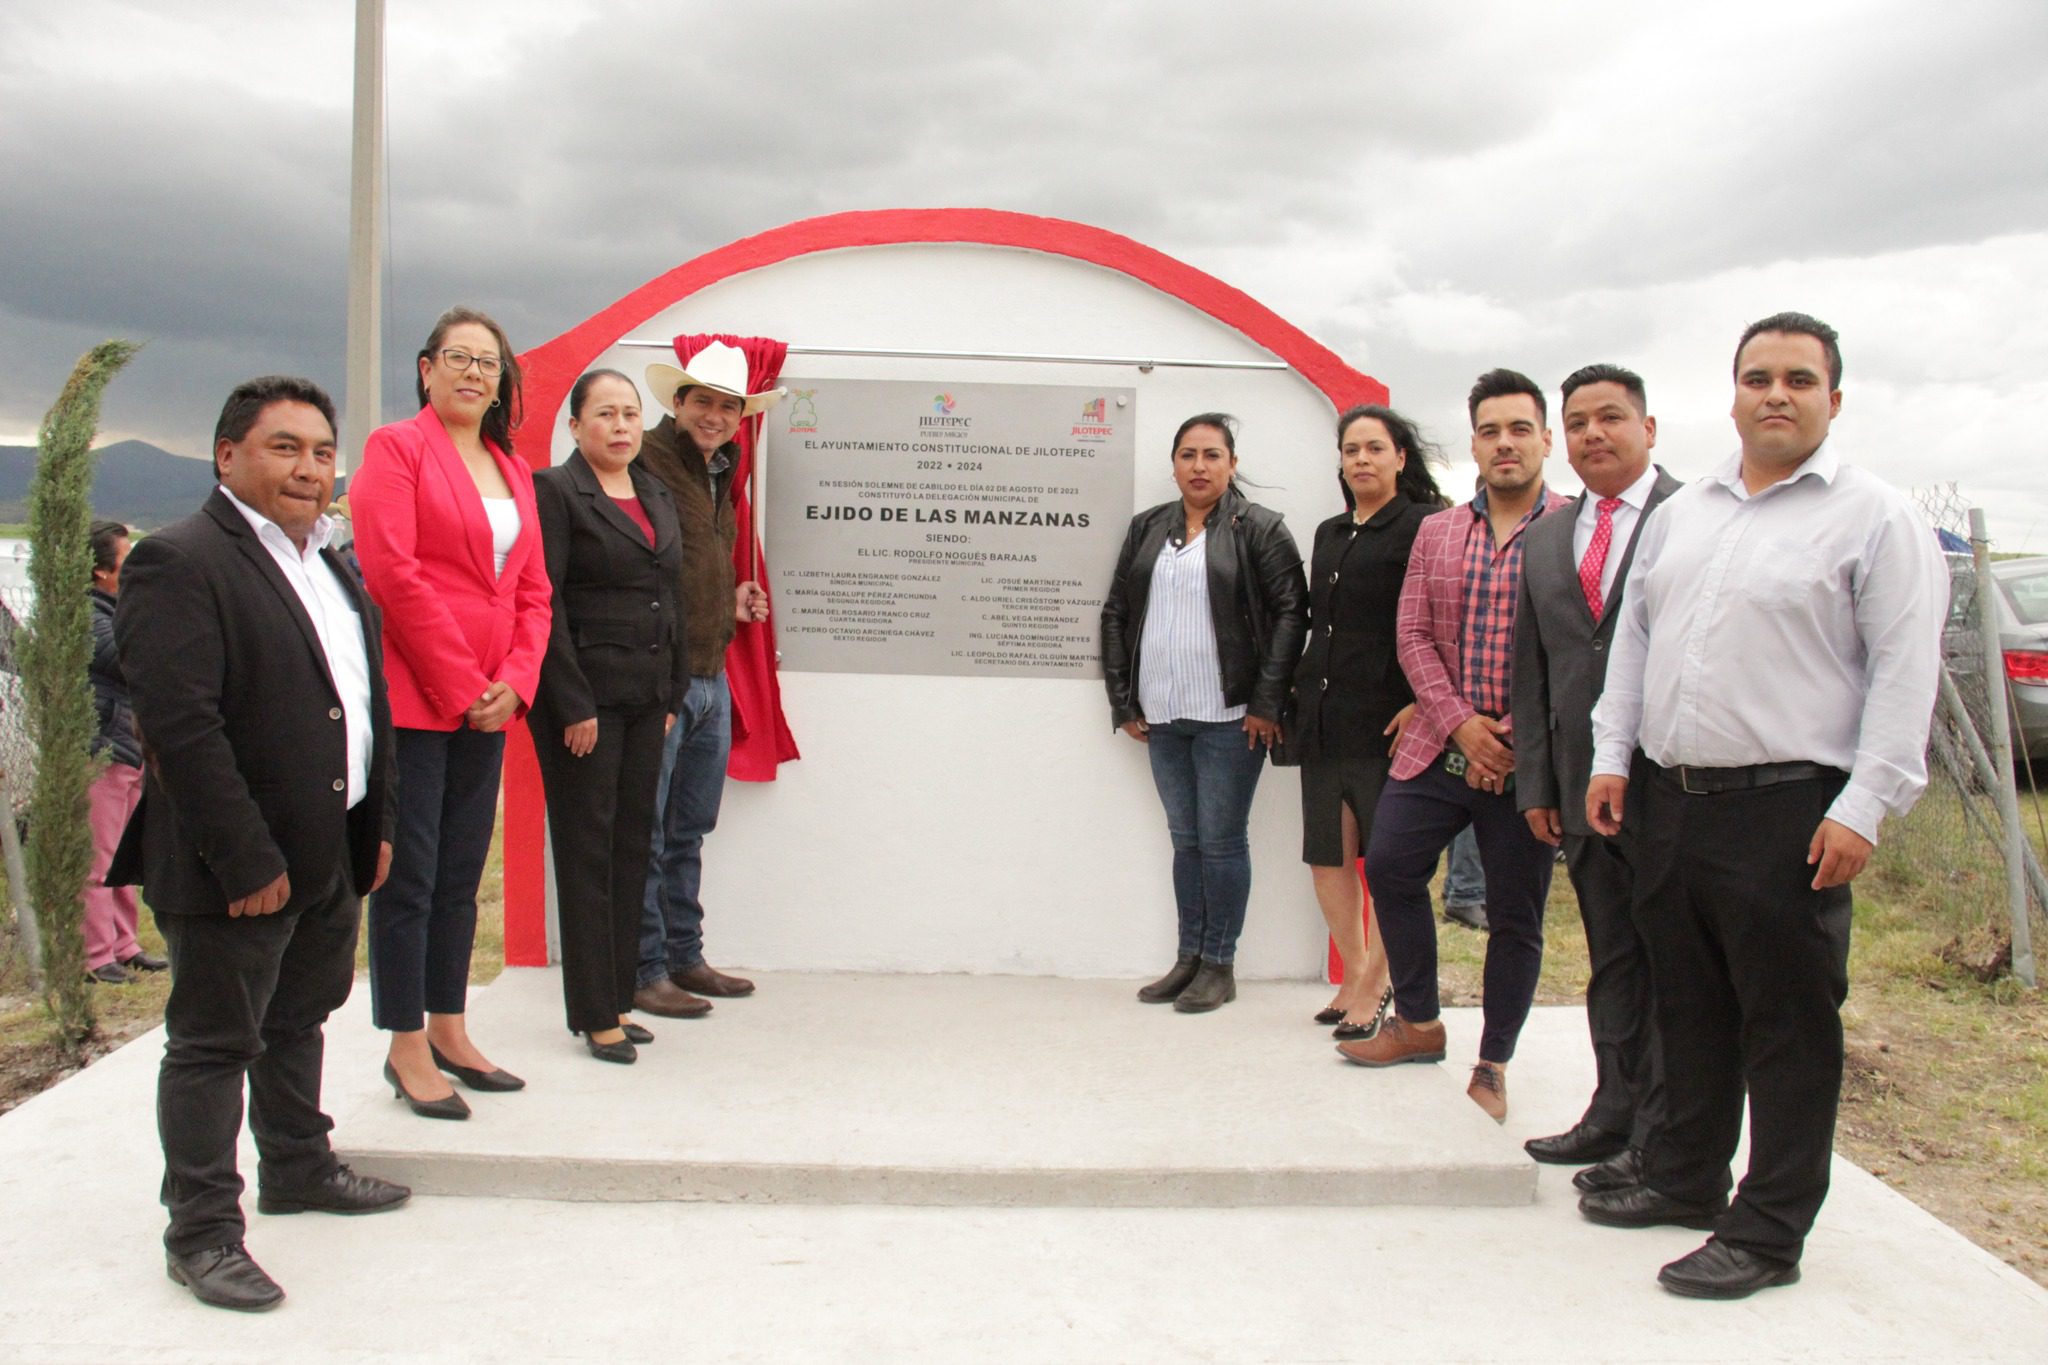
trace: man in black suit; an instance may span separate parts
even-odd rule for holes
[[[1523,719],[1517,734],[1515,773],[1519,805],[1537,838],[1562,847],[1586,932],[1592,971],[1587,990],[1587,1013],[1597,1066],[1596,1090],[1581,1120],[1565,1132],[1524,1143],[1537,1161],[1561,1164],[1601,1163],[1575,1178],[1582,1191],[1622,1188],[1639,1182],[1642,1149],[1662,1114],[1662,1071],[1651,1006],[1648,958],[1631,913],[1633,883],[1628,835],[1609,838],[1592,831],[1584,812],[1593,754],[1591,714],[1601,688],[1637,532],[1648,514],[1681,485],[1650,462],[1657,429],[1640,376],[1617,365],[1595,364],[1576,371],[1563,381],[1563,418],[1569,462],[1587,487],[1570,517],[1543,518],[1528,531],[1516,631],[1513,714]]]
[[[334,1159],[320,1097],[324,1021],[351,991],[361,897],[384,878],[394,817],[391,737],[375,607],[327,544],[335,458],[334,404],[307,380],[272,376],[240,385],[227,400],[214,435],[218,487],[197,514],[137,542],[126,563],[114,631],[144,749],[145,791],[108,875],[109,883],[141,881],[169,949],[173,973],[158,1094],[168,1275],[210,1305],[247,1311],[272,1308],[284,1293],[246,1253],[236,1157],[245,1076],[259,1160],[259,1209],[266,1213],[385,1211],[406,1201],[409,1189],[352,1172]]]

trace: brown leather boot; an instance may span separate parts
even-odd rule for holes
[[[1337,1049],[1347,1060],[1363,1066],[1381,1067],[1410,1062],[1424,1063],[1439,1062],[1444,1059],[1447,1034],[1441,1022],[1412,1023],[1397,1015],[1387,1018],[1373,1038],[1339,1043]]]
[[[701,995],[722,998],[736,998],[752,994],[756,987],[750,980],[724,974],[702,961],[682,971],[671,972],[670,979],[676,986],[686,991],[693,991]]]
[[[1199,957],[1190,955],[1178,957],[1173,967],[1162,977],[1138,989],[1137,998],[1143,1003],[1164,1003],[1173,1001],[1183,992],[1194,978],[1200,965]]]
[[[1188,1013],[1209,1012],[1236,998],[1233,965],[1201,961],[1193,979],[1175,999],[1172,1005],[1177,1012]]]
[[[711,1002],[692,995],[667,978],[662,978],[649,985],[638,988],[633,995],[633,1009],[646,1013],[680,1019],[697,1018],[709,1013],[712,1007]]]

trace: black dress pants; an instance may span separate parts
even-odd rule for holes
[[[534,740],[543,778],[553,854],[562,976],[568,1027],[577,1033],[614,1029],[631,1006],[637,975],[640,929],[656,793],[662,759],[666,708],[634,710],[599,710],[596,746],[580,759],[566,749],[560,728],[535,729]]]
[[[1846,774],[1713,795],[1687,795],[1672,774],[1638,755],[1629,787],[1626,818],[1636,826],[1639,921],[1650,953],[1654,997],[1665,1059],[1666,1121],[1645,1152],[1645,1184],[1664,1194],[1687,1201],[1711,1202],[1727,1192],[1747,1094],[1750,1132],[1749,1168],[1715,1233],[1721,1241],[1779,1261],[1796,1263],[1827,1190],[1844,1055],[1839,1009],[1846,996],[1852,901],[1847,885],[1815,892],[1807,852],[1813,834],[1846,781]]]
[[[165,1011],[166,1044],[159,1077],[157,1112],[166,1168],[160,1196],[170,1215],[165,1247],[179,1256],[242,1241],[245,1228],[236,1153],[247,1076],[250,1127],[259,1153],[259,1182],[271,1188],[298,1188],[321,1181],[336,1168],[328,1137],[334,1123],[320,1108],[325,1019],[346,1001],[352,986],[360,906],[345,870],[326,892],[269,916],[186,915],[160,909],[156,920],[169,952],[173,980]]]
[[[1563,846],[1568,874],[1576,894],[1587,939],[1591,970],[1586,996],[1588,1025],[1595,1051],[1597,1084],[1583,1120],[1604,1131],[1629,1134],[1631,1145],[1642,1149],[1663,1118],[1663,1066],[1653,1011],[1649,956],[1634,915],[1633,834],[1626,829],[1622,837],[1564,835]]]

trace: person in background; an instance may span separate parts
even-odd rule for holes
[[[1249,811],[1268,747],[1280,738],[1279,715],[1302,648],[1307,602],[1301,557],[1279,514],[1250,502],[1237,487],[1234,418],[1205,412],[1182,422],[1172,444],[1172,469],[1181,496],[1133,517],[1102,613],[1102,653],[1113,725],[1147,746],[1151,771],[1167,815],[1179,928],[1174,968],[1137,992],[1144,1003],[1171,1002],[1180,1013],[1207,1012],[1235,998],[1234,958],[1250,892]]]
[[[665,415],[645,436],[640,465],[669,488],[682,529],[682,558],[677,592],[691,671],[677,718],[665,742],[645,888],[634,1009],[667,1017],[699,1018],[712,1009],[710,998],[741,998],[755,992],[753,981],[719,971],[704,958],[701,851],[721,808],[732,738],[731,696],[725,672],[725,655],[740,622],[763,622],[769,618],[769,597],[758,581],[737,579],[733,555],[740,534],[733,497],[741,421],[778,403],[781,389],[747,393],[748,363],[742,350],[714,341],[691,357],[689,371],[658,363],[645,371],[650,395]]]
[[[1453,840],[1448,852],[1443,894],[1445,922],[1458,924],[1479,932],[1487,931],[1485,875],[1473,827],[1468,826]]]
[[[1416,712],[1401,736],[1367,849],[1367,878],[1380,918],[1396,993],[1396,1012],[1373,1038],[1338,1043],[1344,1057],[1366,1067],[1443,1060],[1447,1035],[1439,1017],[1436,932],[1428,885],[1442,853],[1462,828],[1474,826],[1489,891],[1482,1030],[1467,1095],[1498,1123],[1508,1114],[1505,1074],[1532,1002],[1541,964],[1543,909],[1553,867],[1552,850],[1533,836],[1512,797],[1514,717],[1510,714],[1515,614],[1527,527],[1566,502],[1545,489],[1542,472],[1551,445],[1544,394],[1532,379],[1498,368],[1479,377],[1468,396],[1472,450],[1484,484],[1469,504],[1436,514],[1419,530],[1402,593],[1398,631],[1400,661],[1416,693]]]
[[[398,830],[391,877],[369,903],[369,961],[374,1022],[392,1034],[384,1072],[396,1095],[425,1118],[467,1119],[469,1107],[440,1074],[444,1069],[477,1091],[519,1090],[524,1082],[490,1062],[467,1034],[465,1005],[479,884],[494,830],[506,727],[534,698],[549,636],[552,598],[528,466],[509,453],[521,396],[519,366],[502,328],[480,311],[457,307],[441,315],[416,358],[417,416],[371,432],[349,494],[358,557],[366,586],[382,610],[400,786]]]
[[[1732,414],[1740,448],[1715,472],[1677,491],[1641,531],[1594,724],[1594,755],[1585,808],[1589,825],[1608,838],[1633,828],[1637,920],[1648,950],[1665,1071],[1666,1119],[1643,1156],[1641,1184],[1584,1195],[1581,1214],[1606,1226],[1676,1225],[1713,1230],[1702,1247],[1660,1269],[1659,1283],[1679,1295],[1730,1300],[1798,1280],[1805,1239],[1827,1194],[1845,1051],[1839,1010],[1847,994],[1853,879],[1865,869],[1885,815],[1904,815],[1926,785],[1925,751],[1938,684],[1948,579],[1931,531],[1909,498],[1846,460],[1829,433],[1842,401],[1838,334],[1813,316],[1788,311],[1750,324],[1737,343]],[[1749,1165],[1731,1205],[1726,1194],[1747,1104]]]
[[[1392,746],[1413,710],[1414,695],[1396,655],[1395,622],[1416,529],[1445,503],[1427,464],[1430,453],[1411,422],[1384,406],[1366,405],[1348,409],[1337,421],[1338,483],[1348,509],[1316,527],[1309,571],[1308,643],[1294,674],[1295,708],[1287,743],[1300,760],[1304,860],[1310,867],[1316,897],[1343,965],[1343,984],[1314,1022],[1335,1025],[1338,1039],[1371,1037],[1393,998],[1376,916],[1366,923],[1363,888],[1357,867],[1390,766]]]
[[[680,530],[669,490],[636,463],[642,441],[641,397],[629,378],[615,370],[595,370],[580,377],[570,392],[569,425],[577,446],[564,463],[535,474],[536,497],[549,576],[554,586],[550,641],[530,724],[547,797],[567,1023],[600,1061],[630,1064],[654,1034],[628,1019],[635,990],[647,857],[664,737],[688,684],[688,655],[676,594],[682,559]]]
[[[88,817],[93,839],[93,859],[82,897],[86,976],[101,984],[126,984],[135,973],[165,971],[168,961],[143,951],[136,937],[140,909],[133,887],[103,885],[109,864],[142,792],[140,743],[135,730],[128,686],[121,667],[113,629],[121,568],[132,546],[128,527],[116,521],[95,521],[88,531],[93,562],[91,590],[93,650],[89,670],[98,721],[90,752],[107,759],[107,765],[88,788]]]

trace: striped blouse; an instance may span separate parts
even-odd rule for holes
[[[1222,688],[1221,662],[1209,602],[1205,533],[1178,547],[1170,539],[1163,545],[1152,576],[1139,655],[1138,700],[1147,724],[1163,724],[1177,719],[1222,723],[1245,717],[1248,707],[1226,705]]]

